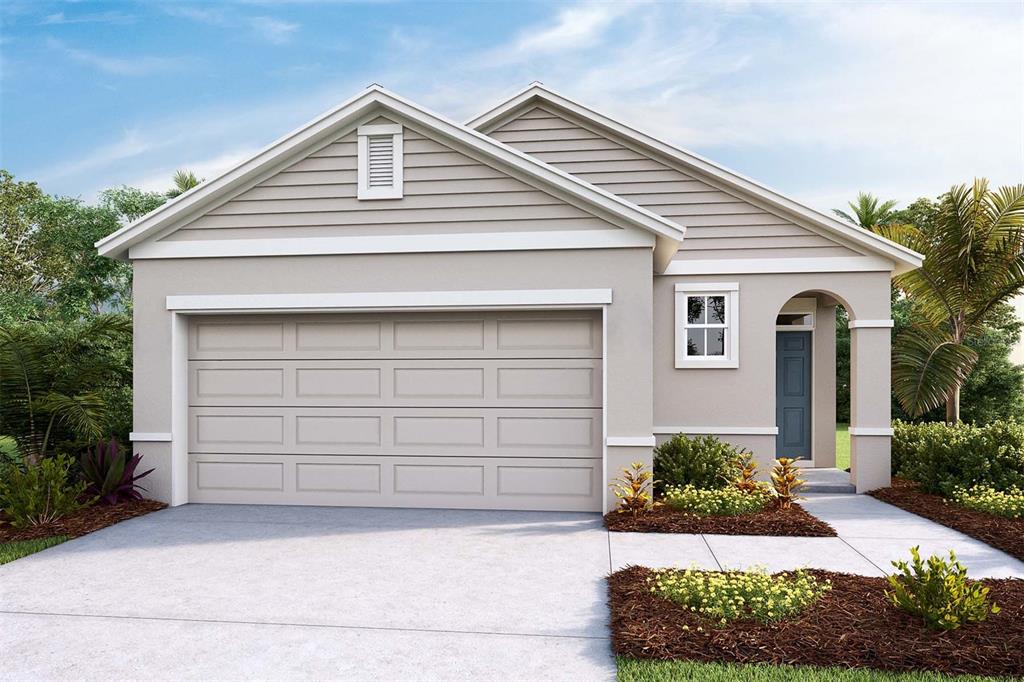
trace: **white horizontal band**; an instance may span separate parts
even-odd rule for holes
[[[894,327],[894,320],[890,319],[862,319],[858,320],[851,320],[848,324],[849,329],[861,328],[890,328]]]
[[[368,124],[357,127],[357,135],[363,136],[376,135],[393,135],[402,133],[402,126],[399,124]]]
[[[131,432],[129,435],[129,440],[133,442],[170,442],[172,439],[172,433],[156,432]]]
[[[657,444],[654,435],[648,437],[644,436],[638,437],[618,437],[608,436],[606,439],[606,445],[612,447],[653,447]]]
[[[166,309],[180,311],[321,310],[401,308],[405,309],[488,308],[501,308],[595,306],[612,303],[612,289],[542,289],[533,290],[374,292],[288,294],[179,295],[166,297]]]
[[[715,435],[778,435],[778,426],[755,427],[735,426],[655,426],[653,430],[655,434],[673,434],[681,433],[687,435],[700,435],[704,434]]]
[[[677,292],[723,291],[739,291],[739,283],[734,282],[714,283],[708,283],[704,282],[698,283],[693,283],[684,282],[680,283],[676,283],[674,289]]]
[[[852,436],[893,436],[893,429],[890,427],[849,427],[849,434]]]
[[[423,253],[611,248],[654,247],[654,236],[632,230],[609,229],[605,230],[567,230],[540,232],[466,233],[420,235],[386,235],[249,239],[209,239],[182,241],[147,241],[130,248],[130,259],[241,257],[304,255],[344,255],[390,253]]]
[[[894,263],[878,258],[865,256],[861,257],[815,258],[762,258],[673,260],[661,275],[746,274],[834,272],[884,272],[894,270]]]

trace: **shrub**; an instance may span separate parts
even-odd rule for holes
[[[781,509],[789,509],[797,499],[801,499],[798,493],[807,481],[799,478],[799,468],[795,465],[796,460],[791,458],[779,458],[771,474],[772,482]]]
[[[952,630],[966,624],[985,620],[990,613],[998,613],[1000,608],[988,600],[989,588],[967,579],[967,569],[957,560],[954,552],[950,551],[949,562],[936,554],[927,559],[927,564],[921,560],[918,547],[911,548],[912,562],[892,561],[893,566],[901,573],[887,577],[891,590],[885,593],[894,605],[911,614],[922,618],[927,627],[939,630]]]
[[[609,486],[619,501],[618,513],[631,513],[634,518],[651,507],[653,500],[651,492],[652,474],[644,469],[643,462],[635,462],[629,467],[623,468],[621,476],[613,481]]]
[[[709,435],[690,438],[682,434],[677,434],[656,448],[654,454],[654,474],[657,480],[655,491],[661,495],[668,486],[680,487],[691,485],[698,488],[713,489],[723,488],[732,482],[735,476],[736,464],[742,454],[746,452],[720,440],[716,437]]]
[[[700,515],[725,516],[756,513],[761,511],[772,502],[773,495],[764,483],[748,492],[735,487],[730,487],[719,489],[703,489],[688,485],[681,488],[671,487],[667,489],[664,498],[664,503],[671,508]]]
[[[758,468],[751,452],[741,452],[735,464],[736,470],[733,482],[736,487],[741,490],[747,492],[754,492],[762,488],[764,484],[756,480]]]
[[[956,488],[971,488],[977,485],[984,485],[999,490],[1024,487],[1024,425],[1013,421],[999,421],[983,426],[960,424],[931,423],[913,424],[895,422],[892,443],[892,465],[894,474],[918,482],[926,492],[948,495]]]
[[[659,569],[648,579],[653,594],[689,608],[692,612],[723,624],[735,620],[751,620],[767,623],[777,621],[801,612],[832,587],[829,581],[822,582],[802,570],[787,574],[770,575],[762,570],[717,572],[695,570]]]
[[[60,518],[85,506],[80,500],[86,488],[85,482],[73,482],[69,480],[69,471],[73,461],[69,456],[42,459],[38,464],[22,466],[8,463],[0,468],[0,508],[10,519],[13,526],[20,528],[48,523]]]
[[[973,510],[1013,519],[1024,519],[1024,490],[1017,488],[1011,488],[1005,491],[998,491],[986,486],[979,485],[968,489],[958,488],[953,490],[952,497],[958,504]]]
[[[111,506],[121,501],[142,499],[138,481],[151,473],[153,468],[137,475],[135,472],[141,460],[141,455],[137,454],[129,456],[128,452],[120,452],[116,440],[112,439],[107,443],[99,443],[94,449],[86,450],[81,456],[79,462],[83,477],[87,484],[87,492],[91,495],[98,497],[100,502]]]

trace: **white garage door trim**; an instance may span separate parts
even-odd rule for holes
[[[602,481],[607,479],[607,307],[612,301],[612,289],[542,289],[536,290],[460,291],[436,292],[362,292],[340,293],[167,296],[166,306],[171,315],[171,443],[171,507],[189,502],[189,318],[203,314],[247,314],[281,312],[330,312],[390,310],[399,311],[456,310],[460,311],[544,309],[601,309],[602,353],[601,425]]]

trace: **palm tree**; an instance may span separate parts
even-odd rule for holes
[[[894,282],[911,301],[920,319],[898,336],[894,344],[892,381],[894,394],[908,414],[918,416],[945,403],[947,422],[957,422],[960,417],[960,390],[977,360],[977,353],[963,344],[968,335],[980,328],[996,306],[1011,299],[1024,289],[1024,185],[1007,186],[991,192],[985,179],[976,179],[972,187],[955,186],[942,198],[936,218],[930,225],[920,226],[893,224],[877,228],[878,233],[925,255],[923,267],[895,277]]]
[[[174,198],[186,192],[199,185],[204,180],[197,177],[192,171],[184,170],[179,170],[174,173],[173,180],[175,187],[165,193],[168,198]]]
[[[61,441],[94,442],[110,433],[111,412],[102,390],[113,384],[130,383],[130,371],[111,351],[112,347],[123,346],[132,329],[131,317],[125,315],[105,314],[69,323],[49,324],[37,322],[13,323],[0,326],[0,432],[14,439],[20,452],[30,464],[36,463]]]
[[[870,231],[875,231],[880,227],[892,222],[893,216],[893,210],[897,203],[896,199],[882,202],[870,193],[859,192],[855,202],[847,202],[852,214],[840,209],[833,209],[834,214],[847,221]]]

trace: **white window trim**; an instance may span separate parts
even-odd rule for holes
[[[365,125],[357,127],[357,174],[358,178],[357,195],[358,200],[392,199],[403,198],[403,171],[404,167],[402,126],[398,124],[379,124],[375,125]],[[371,187],[367,184],[369,180],[368,165],[368,142],[370,136],[379,136],[392,134],[393,144],[393,185],[385,187]]]
[[[675,315],[674,319],[675,337],[675,368],[680,369],[701,368],[706,369],[739,368],[739,283],[732,283],[676,283],[675,288]],[[686,355],[687,343],[685,331],[686,309],[686,297],[693,294],[708,295],[720,294],[726,296],[726,306],[727,352],[725,356],[697,357]]]

